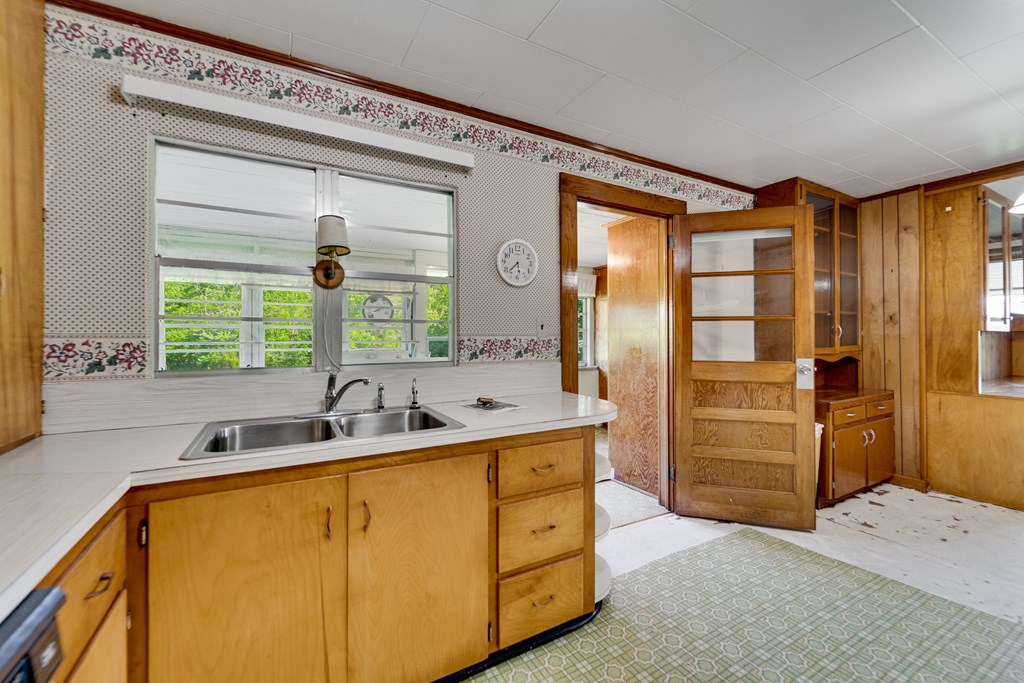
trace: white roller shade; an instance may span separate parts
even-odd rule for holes
[[[596,275],[592,274],[578,273],[578,296],[581,298],[596,298]]]

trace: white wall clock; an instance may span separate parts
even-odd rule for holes
[[[497,255],[497,267],[500,275],[508,283],[515,286],[524,286],[532,282],[538,272],[538,259],[536,251],[530,243],[519,239],[514,239],[506,242],[499,249]]]

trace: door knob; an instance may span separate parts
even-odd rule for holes
[[[797,369],[798,373],[802,375],[807,375],[813,373],[813,368],[808,365],[799,365]]]

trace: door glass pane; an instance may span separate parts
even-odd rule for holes
[[[692,317],[725,316],[778,315],[793,316],[793,282],[791,274],[761,274],[714,277],[692,277]]]
[[[692,326],[692,357],[694,361],[794,361],[793,320],[716,320],[711,321],[693,321]]]
[[[769,228],[754,230],[744,230],[694,234],[692,238],[691,264],[691,273],[699,273],[733,271],[743,271],[756,269],[787,270],[792,268],[792,228]]]

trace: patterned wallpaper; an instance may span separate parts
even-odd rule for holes
[[[455,114],[240,57],[48,5],[47,10],[47,110],[46,133],[47,193],[45,378],[49,381],[76,379],[135,379],[153,377],[147,361],[152,330],[152,267],[150,263],[149,148],[154,135],[323,164],[383,176],[451,187],[455,190],[458,227],[458,363],[548,361],[559,358],[559,340],[535,336],[539,321],[557,329],[559,300],[558,245],[558,173],[565,171],[680,198],[710,210],[750,208],[753,197]],[[163,103],[147,102],[133,109],[118,95],[118,84],[122,73],[139,73],[326,117],[344,118],[347,123],[476,153],[477,165],[472,171],[392,152]],[[511,288],[500,281],[493,263],[496,247],[514,236],[533,241],[545,266],[529,288]],[[68,257],[61,244],[76,243],[76,287],[64,286]]]

